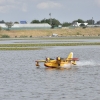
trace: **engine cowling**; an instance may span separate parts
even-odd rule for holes
[[[60,61],[62,59],[59,57],[57,57],[56,60]]]
[[[50,58],[46,58],[46,62],[49,62],[50,60]]]

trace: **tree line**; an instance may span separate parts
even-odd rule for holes
[[[81,23],[88,23],[88,25],[100,24],[100,21],[98,21],[95,23],[96,22],[92,19],[87,20],[85,21],[81,19],[78,19],[71,22],[64,22],[62,23],[58,20],[54,18],[50,18],[52,19],[48,19],[36,20],[38,19],[33,20],[30,22],[31,24],[34,23],[47,23],[51,25],[53,27],[59,27],[57,26],[62,25],[62,27],[67,27],[71,25],[76,22]]]
[[[90,19],[85,21],[81,19],[78,19],[71,22],[64,22],[62,23],[58,20],[54,18],[50,18],[52,19],[48,19],[36,20],[38,19],[33,20],[30,22],[31,24],[36,23],[47,23],[51,25],[53,29],[53,27],[58,27],[60,25],[63,27],[67,27],[71,25],[76,22],[81,23],[88,23],[88,25],[100,24],[100,21],[98,21],[95,23],[96,22],[92,19]],[[1,21],[0,22],[1,23],[8,23],[3,20]],[[16,21],[16,22],[13,23],[18,24],[20,23]]]

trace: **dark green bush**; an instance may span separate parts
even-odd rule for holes
[[[2,30],[1,26],[0,28],[0,32]]]
[[[32,35],[29,37],[32,38]]]
[[[29,36],[21,35],[20,38],[25,38]]]
[[[10,36],[8,35],[2,35],[1,38],[10,38]]]

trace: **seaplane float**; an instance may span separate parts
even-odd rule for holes
[[[73,58],[73,52],[70,52],[70,53],[67,58],[56,57],[56,59],[48,58],[47,58],[44,60],[38,60],[34,62],[36,62],[36,66],[40,67],[38,66],[41,66],[39,64],[40,62],[44,62],[44,66],[50,68],[71,68],[68,66],[75,65],[76,65],[76,61],[80,60],[77,58]]]

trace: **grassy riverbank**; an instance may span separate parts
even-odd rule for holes
[[[13,48],[22,47],[23,48],[27,47],[30,48],[39,47],[43,46],[41,47],[46,46],[75,46],[88,45],[100,45],[100,42],[95,42],[97,43],[52,43],[38,44],[0,44],[0,48],[5,47],[9,47]]]
[[[76,46],[93,45],[100,45],[100,42],[81,42],[81,39],[100,39],[100,28],[96,28],[96,27],[94,28],[88,28],[82,29],[84,28],[67,29],[52,29],[36,30],[13,30],[9,31],[3,30],[0,31],[0,39],[1,37],[0,41],[4,41],[17,40],[38,40],[36,41],[44,40],[45,42],[43,43],[39,42],[41,43],[36,43],[32,42],[34,43],[29,42],[28,44],[28,42],[24,43],[23,42],[10,44],[0,44],[0,50],[39,50],[45,48],[43,47],[54,46]],[[49,37],[52,36],[52,34],[55,34],[53,33],[58,34],[58,37]],[[78,39],[78,41],[73,41],[68,39]],[[46,43],[46,39],[47,41],[48,39],[50,43]],[[66,44],[66,40],[70,40],[68,41],[67,42],[70,42]],[[54,40],[54,43],[51,41]],[[73,43],[70,43],[71,41]],[[60,42],[63,41],[62,43]]]
[[[100,36],[100,28],[98,27],[94,27],[96,28],[84,28],[86,29],[81,28],[69,29],[70,28],[64,29],[45,29],[41,30],[43,29],[38,30],[34,29],[36,30],[9,30],[11,31],[1,30],[0,32],[0,36],[1,38],[5,37],[14,38],[25,38],[29,37],[27,38],[35,37],[39,37],[52,36],[53,33],[58,34],[58,36],[85,36],[83,37],[88,36]]]
[[[100,42],[95,42],[97,43],[51,43],[47,44],[49,43],[41,44],[0,44],[0,50],[38,50],[42,49],[47,46],[78,46],[91,45],[100,45]]]

